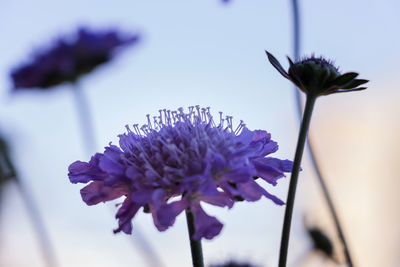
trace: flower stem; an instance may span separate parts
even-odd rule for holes
[[[318,180],[322,189],[323,193],[324,196],[327,202],[329,210],[333,218],[336,230],[341,241],[343,245],[343,248],[347,264],[350,267],[354,267],[350,253],[340,222],[334,205],[328,189],[326,184],[323,178],[313,153],[313,147],[310,138],[308,138],[308,145],[307,147],[310,152],[310,157],[315,170],[317,174]]]
[[[84,143],[86,147],[86,151],[90,154],[95,151],[96,143],[93,124],[91,118],[90,110],[88,106],[88,102],[81,87],[75,84],[75,88],[73,88],[78,116],[81,126]]]
[[[41,217],[41,215],[33,198],[30,193],[27,189],[21,182],[17,177],[16,182],[22,198],[26,207],[26,209],[30,217],[35,230],[40,241],[43,254],[47,267],[53,267],[58,266],[57,262],[56,264],[55,254],[45,227]]]
[[[194,219],[193,215],[190,209],[186,209],[186,216],[188,228],[190,242],[193,267],[204,267],[204,266],[201,241],[199,239],[198,241],[193,239],[192,236],[193,236],[195,232]]]
[[[5,182],[14,181],[18,188],[23,201],[26,207],[27,213],[31,220],[33,227],[37,234],[41,248],[45,264],[48,267],[54,267],[58,266],[54,250],[47,232],[37,205],[34,200],[32,194],[19,178],[15,169],[8,154],[5,144],[1,144],[2,147],[0,155],[0,180],[4,180],[0,184],[0,198],[4,185],[5,187]]]
[[[336,230],[343,245],[344,252],[347,263],[349,267],[353,267],[353,263],[351,258],[350,253],[339,219],[333,202],[316,158],[313,147],[311,138],[307,137],[308,141],[306,145],[310,156],[311,162],[323,192],[323,194],[327,202],[329,210],[333,218]],[[293,51],[294,59],[298,61],[300,54],[300,28],[299,8],[297,0],[291,0],[292,5],[293,19]],[[297,111],[300,121],[301,120],[302,110],[302,104],[300,92],[294,85]]]
[[[134,239],[131,238],[134,242],[136,246],[140,249],[140,253],[142,254],[146,261],[149,267],[162,267],[164,266],[161,261],[157,254],[155,252],[153,248],[142,233],[141,229],[136,224],[135,229],[135,230],[133,234]]]
[[[293,211],[297,183],[303,151],[304,150],[307,134],[311,119],[312,112],[316,98],[317,97],[309,96],[307,98],[304,114],[298,139],[294,162],[293,164],[291,176],[288,193],[285,213],[282,233],[280,253],[279,262],[279,267],[285,267],[286,265],[288,249],[289,241],[290,234],[291,222]]]

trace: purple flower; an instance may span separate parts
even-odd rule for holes
[[[153,123],[147,114],[147,123],[140,128],[137,124],[131,129],[127,126],[127,133],[120,135],[119,147],[110,144],[103,154],[97,153],[87,162],[76,161],[69,166],[69,178],[72,183],[91,183],[81,190],[82,199],[90,206],[124,196],[124,200],[115,217],[119,220],[119,226],[114,232],[123,232],[130,234],[132,230],[131,221],[141,207],[147,213],[151,213],[154,223],[158,230],[163,231],[174,224],[175,218],[187,208],[193,213],[195,228],[194,239],[198,240],[202,238],[211,239],[220,233],[223,225],[214,217],[207,214],[202,207],[202,203],[207,203],[215,206],[231,208],[235,202],[241,200],[258,201],[263,195],[279,205],[285,204],[280,199],[269,193],[255,181],[258,177],[273,185],[287,172],[291,171],[292,162],[266,156],[278,150],[278,144],[270,139],[270,133],[260,130],[250,131],[242,121],[234,130],[231,116],[223,117],[221,111],[218,125],[213,121],[209,108],[190,107],[187,114],[181,107],[178,111],[160,110],[158,116],[153,117]]]
[[[14,85],[14,89],[34,88],[45,89],[66,82],[76,82],[81,76],[90,72],[100,65],[107,62],[113,58],[117,49],[123,46],[136,44],[139,40],[139,35],[133,34],[122,36],[117,32],[112,30],[106,31],[95,31],[85,28],[80,28],[75,35],[61,38],[55,41],[50,48],[39,51],[33,56],[29,63],[20,66],[14,69],[11,73],[11,77]]]

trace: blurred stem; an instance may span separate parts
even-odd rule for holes
[[[93,124],[91,118],[90,110],[88,104],[88,102],[81,87],[76,83],[74,89],[73,87],[78,118],[81,126],[81,130],[83,138],[87,153],[91,154],[95,151],[96,143]]]
[[[52,246],[47,232],[41,216],[37,205],[34,200],[30,192],[25,185],[22,184],[21,180],[16,177],[15,182],[16,182],[28,214],[31,219],[33,226],[37,233],[37,235],[40,241],[43,254],[46,264],[46,266],[51,267],[59,266],[56,262],[54,250]]]
[[[309,152],[310,158],[318,180],[323,192],[323,194],[327,202],[329,210],[333,218],[336,230],[341,241],[342,242],[345,256],[348,266],[353,267],[353,263],[351,258],[350,253],[339,219],[334,205],[328,189],[316,159],[311,138],[308,135],[308,142],[306,143],[307,149]],[[294,59],[298,61],[300,54],[300,29],[299,8],[297,0],[292,0],[293,24],[293,51]],[[297,113],[300,121],[301,121],[302,111],[302,101],[300,91],[294,86],[295,95],[296,101]]]
[[[131,238],[139,248],[141,252],[146,259],[148,263],[148,266],[155,267],[162,267],[163,265],[160,260],[159,258],[154,251],[151,246],[147,241],[145,237],[142,233],[140,229],[139,230],[138,225],[136,225],[135,227],[134,236],[133,234],[134,239]]]
[[[204,267],[204,266],[201,241],[199,240],[195,240],[192,238],[195,232],[194,219],[193,215],[189,208],[187,209],[186,210],[186,215],[188,230],[190,242],[191,251],[193,267]]]
[[[307,99],[304,113],[296,149],[295,157],[291,173],[291,177],[289,187],[287,199],[283,226],[281,242],[279,262],[279,267],[286,267],[288,249],[292,216],[293,212],[294,203],[297,184],[301,161],[303,153],[306,140],[307,134],[311,120],[312,112],[316,98],[312,96],[308,96]]]
[[[95,151],[97,142],[96,140],[88,102],[81,87],[80,87],[76,81],[73,90],[74,92],[78,118],[80,122],[83,139],[85,144],[87,153],[90,155]],[[137,228],[135,230],[135,238],[132,238],[135,244],[139,246],[141,254],[149,264],[149,266],[155,267],[159,267],[163,266],[159,258],[154,251],[149,243]]]
[[[19,191],[26,208],[28,215],[31,220],[33,227],[37,234],[43,255],[46,266],[50,267],[54,267],[58,266],[55,255],[53,247],[51,244],[50,240],[37,205],[34,200],[32,194],[19,178],[9,156],[7,147],[5,141],[1,140],[0,167],[0,172],[2,183],[0,183],[1,188],[0,189],[2,192],[4,185],[10,181],[15,181]]]

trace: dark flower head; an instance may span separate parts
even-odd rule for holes
[[[13,165],[11,159],[9,150],[8,145],[6,141],[3,137],[0,136],[0,192],[2,187],[2,186],[12,179],[16,179],[16,173]],[[0,194],[1,196],[1,191]]]
[[[139,39],[139,35],[133,34],[123,36],[119,33],[113,30],[105,31],[95,31],[84,28],[80,28],[76,34],[72,36],[65,36],[55,41],[53,45],[48,49],[44,49],[36,53],[29,62],[14,69],[11,73],[11,77],[14,85],[14,89],[34,88],[45,89],[58,85],[65,82],[76,82],[81,76],[90,72],[100,65],[111,60],[119,47],[136,44]]]
[[[231,261],[225,263],[213,265],[210,266],[212,267],[256,267],[256,266],[249,263],[238,262],[234,261],[231,260]]]
[[[341,74],[338,69],[329,61],[321,57],[317,58],[313,56],[295,62],[294,64],[288,56],[288,60],[290,65],[288,72],[285,71],[277,59],[273,55],[266,51],[270,63],[279,71],[281,75],[293,82],[298,88],[308,95],[316,97],[329,94],[363,90],[367,87],[357,87],[368,82],[368,80],[360,79],[356,79],[359,73],[351,72]]]
[[[158,230],[163,231],[174,224],[175,219],[184,209],[190,209],[194,216],[195,232],[193,238],[197,240],[202,238],[211,239],[220,233],[223,225],[216,218],[209,215],[202,209],[201,202],[221,207],[232,207],[237,197],[249,201],[257,201],[263,196],[282,206],[282,201],[269,193],[252,178],[256,176],[273,185],[287,172],[291,171],[292,162],[266,156],[278,150],[278,144],[270,139],[270,134],[262,130],[249,131],[242,120],[235,130],[230,116],[223,117],[220,111],[219,124],[215,124],[209,108],[191,107],[186,114],[181,107],[178,111],[160,110],[158,116],[153,117],[153,123],[147,114],[147,124],[142,126],[134,125],[132,130],[127,126],[127,133],[119,136],[119,147],[111,144],[105,148],[105,152],[95,154],[89,162],[76,161],[69,166],[69,178],[72,183],[91,183],[81,190],[82,199],[90,206],[124,196],[124,201],[116,215],[120,225],[114,232],[122,231],[130,235],[132,228],[131,220],[142,206],[144,212],[151,213],[154,223]]]
[[[333,244],[326,234],[320,229],[316,227],[312,227],[312,228],[307,229],[309,235],[313,243],[314,249],[323,253],[329,258],[333,258],[334,254],[334,251]]]

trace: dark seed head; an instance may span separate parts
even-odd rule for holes
[[[318,97],[316,96],[326,95],[343,92],[356,91],[366,89],[366,87],[358,87],[358,86],[368,82],[368,80],[360,79],[356,79],[359,73],[351,72],[341,74],[336,66],[334,66],[332,62],[321,57],[318,58],[313,56],[300,60],[294,63],[288,56],[288,60],[290,65],[288,72],[285,71],[277,59],[270,53],[266,52],[270,63],[279,71],[281,75],[293,82],[297,87],[309,96]]]

